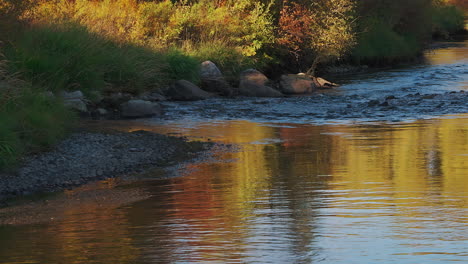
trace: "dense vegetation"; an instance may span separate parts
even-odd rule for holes
[[[418,55],[431,36],[447,37],[463,28],[464,12],[442,0],[215,0],[37,0],[0,0],[0,34],[2,58],[0,76],[0,169],[14,160],[23,152],[50,144],[63,133],[70,115],[57,100],[44,96],[44,91],[81,90],[88,94],[121,91],[136,93],[146,90],[158,90],[177,78],[198,82],[198,64],[205,59],[214,61],[234,84],[240,70],[253,67],[268,71],[308,71],[311,75],[322,64],[344,61],[348,63],[386,64],[408,59]]]

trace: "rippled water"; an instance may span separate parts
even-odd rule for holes
[[[141,123],[108,124],[119,129],[129,130],[144,129],[162,133],[186,136],[194,140],[212,140],[236,145],[235,150],[228,152],[213,150],[215,159],[186,165],[180,171],[184,176],[153,180],[150,176],[161,176],[172,172],[155,172],[144,179],[130,182],[113,179],[40,199],[34,202],[0,210],[0,263],[282,263],[468,263],[468,114],[393,124],[363,122],[321,125],[296,122],[255,122],[251,120],[197,119],[190,122],[184,118],[173,120],[146,120]],[[346,89],[379,82],[371,76],[360,82],[350,80]],[[457,54],[454,60],[434,62],[436,68],[447,63],[454,67],[462,62]],[[460,49],[452,48],[443,51],[458,54]],[[437,56],[445,57],[437,53],[430,58],[438,61]],[[458,86],[467,81],[457,79]],[[416,66],[414,79],[419,74]]]

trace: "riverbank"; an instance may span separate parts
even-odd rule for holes
[[[189,142],[185,139],[141,131],[129,132],[78,132],[73,134],[54,147],[52,151],[42,153],[24,158],[20,168],[9,174],[0,174],[0,201],[9,198],[37,193],[58,191],[77,186],[93,181],[109,178],[113,178],[133,173],[140,173],[191,159],[202,152],[210,149],[215,144],[204,142]]]

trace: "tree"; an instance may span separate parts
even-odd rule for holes
[[[338,59],[347,53],[355,43],[354,24],[354,15],[355,7],[354,0],[309,0],[302,3],[285,1],[279,20],[279,43],[284,46],[295,56],[296,60],[303,60],[313,62],[308,67],[307,74],[314,75],[317,67],[319,63],[326,62]]]

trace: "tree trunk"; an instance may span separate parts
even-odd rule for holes
[[[315,76],[315,72],[318,65],[320,61],[320,56],[317,56],[314,60],[311,66],[306,73],[307,75],[311,76]]]

